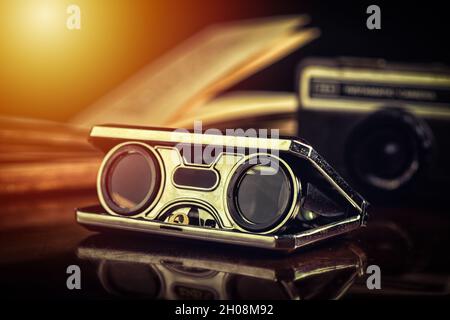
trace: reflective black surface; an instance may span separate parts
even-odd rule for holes
[[[343,238],[334,239],[289,255],[281,255],[266,251],[199,241],[176,240],[168,238],[133,236],[129,234],[118,233],[101,235],[90,232],[77,225],[73,215],[73,206],[91,203],[95,200],[95,195],[60,197],[39,198],[28,203],[9,201],[2,204],[3,214],[0,253],[0,284],[4,298],[115,299],[141,298],[150,299],[284,299],[402,297],[416,295],[436,296],[448,295],[450,284],[450,263],[448,254],[450,217],[447,210],[424,208],[374,208],[368,227]],[[67,290],[67,266],[76,264],[81,268],[81,290]],[[367,267],[374,264],[381,268],[381,290],[369,290],[365,284],[368,278]]]
[[[208,248],[197,242],[186,242],[180,251],[180,243],[152,237],[151,241],[125,240],[111,236],[98,235],[89,238],[78,246],[77,255],[81,260],[90,261],[94,266],[98,280],[104,289],[110,294],[117,297],[137,296],[152,299],[294,299],[312,297],[334,298],[344,293],[355,279],[362,274],[366,256],[358,247],[346,242],[338,242],[330,249],[311,250],[301,255],[283,256],[266,255],[265,260],[261,261],[262,252],[256,254],[222,246],[216,246],[215,250]]]

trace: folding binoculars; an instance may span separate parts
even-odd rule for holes
[[[88,228],[96,230],[115,229],[188,238],[285,251],[291,251],[314,242],[342,234],[366,224],[368,203],[344,181],[332,167],[307,142],[294,138],[284,138],[268,136],[224,135],[217,132],[191,132],[184,130],[108,125],[100,125],[92,128],[90,135],[91,142],[106,153],[98,174],[97,187],[100,205],[77,209],[77,221]]]

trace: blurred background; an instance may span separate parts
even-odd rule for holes
[[[31,191],[56,190],[70,187],[82,189],[92,185],[99,156],[85,141],[90,126],[100,123],[113,122],[154,126],[188,127],[196,120],[203,120],[204,124],[218,128],[253,127],[279,128],[284,135],[297,135],[297,115],[298,103],[296,83],[298,65],[304,58],[348,56],[385,59],[389,61],[417,64],[449,64],[450,57],[447,42],[446,12],[438,2],[430,1],[420,7],[407,2],[377,2],[381,9],[382,30],[369,30],[366,25],[368,1],[341,2],[325,1],[168,1],[38,0],[1,1],[0,10],[0,145],[2,152],[0,161],[0,193],[15,194]],[[80,9],[80,29],[70,30],[65,26],[71,14],[66,11],[72,3]],[[61,166],[61,170],[53,170],[54,177],[41,178],[49,161]],[[77,172],[77,179],[60,179],[65,172],[70,177]]]
[[[319,27],[322,31],[320,39],[290,57],[281,65],[269,70],[272,77],[254,77],[239,85],[243,88],[255,87],[263,89],[294,91],[294,69],[300,58],[309,55],[335,56],[340,55],[379,57],[395,61],[422,62],[449,62],[445,9],[435,0],[418,6],[408,2],[376,2],[382,7],[382,30],[370,31],[365,26],[367,15],[365,11],[372,1],[354,1],[350,3],[334,1],[208,1],[200,0],[196,1],[82,0],[73,1],[57,0],[17,0],[13,1],[2,1],[0,5],[0,114],[66,121],[162,54],[209,25],[229,21],[252,18],[306,13],[311,16],[312,25]],[[82,18],[81,30],[68,30],[65,26],[67,17],[66,8],[72,2],[80,6]]]

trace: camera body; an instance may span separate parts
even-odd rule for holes
[[[299,110],[299,135],[313,145],[352,184],[359,188],[371,202],[384,202],[388,201],[392,203],[423,202],[429,205],[429,200],[438,200],[442,198],[450,181],[450,154],[448,148],[448,139],[450,132],[450,71],[439,65],[421,66],[390,64],[383,60],[350,58],[323,59],[319,58],[308,58],[301,63],[298,70]]]
[[[90,135],[91,142],[106,153],[98,174],[97,187],[100,205],[76,210],[78,222],[92,229],[117,229],[221,242],[286,251],[290,251],[308,244],[347,232],[365,224],[368,203],[343,180],[331,166],[309,145],[297,139],[261,136],[223,135],[219,132],[190,132],[186,130],[108,125],[94,126]]]

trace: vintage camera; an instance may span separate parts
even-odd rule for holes
[[[302,62],[299,69],[298,85],[300,102],[299,121],[299,134],[316,148],[352,184],[360,188],[370,201],[398,203],[422,201],[428,205],[444,196],[450,181],[450,154],[447,146],[450,129],[450,72],[441,66],[419,66],[390,64],[382,60],[347,58],[328,59],[310,58]]]
[[[253,137],[215,133],[197,132],[152,128],[103,125],[93,127],[90,136],[92,143],[105,151],[106,155],[99,171],[97,185],[99,199],[101,205],[77,210],[77,219],[79,223],[95,229],[110,228],[169,235],[288,251],[327,238],[347,232],[365,224],[368,203],[345,182],[310,145],[295,139],[269,137]],[[199,151],[202,157],[192,157],[192,149]]]

